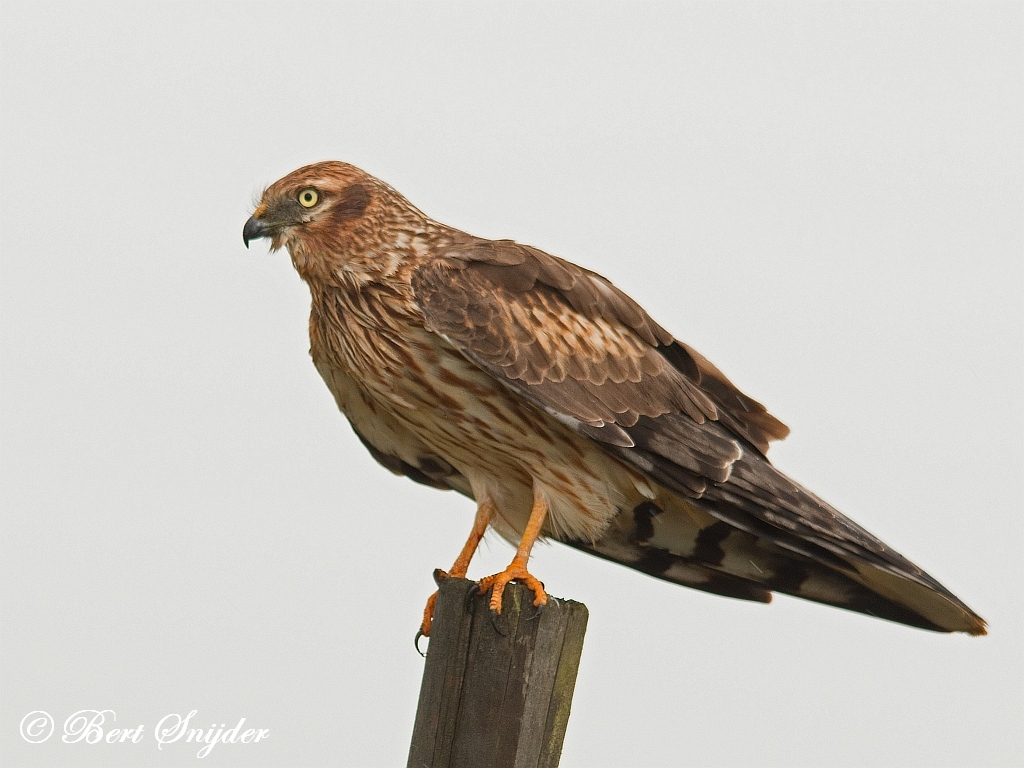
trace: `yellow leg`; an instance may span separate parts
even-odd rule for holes
[[[539,492],[535,492],[533,508],[515,556],[509,566],[501,573],[486,577],[479,582],[480,593],[491,588],[490,609],[497,614],[501,614],[502,598],[505,587],[513,580],[518,580],[530,588],[535,593],[534,606],[538,607],[546,604],[547,596],[542,583],[528,572],[527,565],[533,545],[539,537],[548,511],[547,501]]]
[[[478,505],[472,531],[459,555],[448,573],[438,568],[435,572],[435,579],[440,583],[443,579],[451,577],[460,578],[465,577],[471,560],[477,549],[480,542],[486,531],[494,512],[493,505],[488,499]],[[428,600],[424,612],[420,630],[422,636],[429,637],[438,594],[437,590]]]

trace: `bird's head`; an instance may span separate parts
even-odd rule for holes
[[[243,227],[243,240],[247,248],[251,239],[270,238],[272,250],[287,248],[297,269],[304,279],[330,279],[346,266],[380,253],[404,232],[409,233],[429,226],[430,220],[405,200],[401,195],[379,180],[350,164],[332,161],[303,166],[265,188],[257,207]]]

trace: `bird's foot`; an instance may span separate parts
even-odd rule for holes
[[[415,642],[418,650],[418,642],[421,637],[430,637],[434,613],[439,592],[435,591],[428,599],[424,610],[420,628],[417,633]],[[433,573],[433,578],[436,584],[440,587],[441,583],[451,575],[449,573],[437,567]]]
[[[501,573],[486,577],[474,584],[467,594],[467,602],[477,595],[490,590],[489,607],[495,629],[501,632],[495,618],[501,614],[503,594],[506,586],[514,580],[524,584],[534,592],[533,606],[537,609],[532,619],[537,619],[549,599],[542,583],[526,570],[526,566],[514,561]],[[429,638],[431,633],[434,613],[439,592],[435,591],[428,599],[423,614],[421,625],[414,640],[417,650],[420,638],[425,637]],[[458,574],[445,572],[441,569],[435,569],[432,576],[439,587],[444,580]]]
[[[524,584],[534,592],[534,598],[533,605],[539,609],[547,603],[548,597],[541,582],[528,572],[525,565],[513,561],[505,570],[498,574],[486,577],[478,582],[478,592],[482,593],[491,590],[489,605],[492,614],[500,615],[502,607],[502,597],[506,586],[514,580]]]

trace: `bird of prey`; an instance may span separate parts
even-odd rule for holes
[[[756,401],[739,391],[717,367],[654,321],[635,301],[595,272],[514,241],[477,238],[430,219],[390,186],[348,163],[324,162],[299,168],[268,187],[243,230],[244,242],[268,237],[273,251],[285,247],[311,294],[310,340],[313,362],[357,435],[374,458],[390,471],[438,489],[452,489],[474,500],[478,508],[470,537],[450,569],[437,575],[463,577],[488,526],[518,547],[507,569],[478,582],[493,612],[500,614],[504,587],[514,579],[530,587],[538,610],[548,599],[543,586],[526,567],[535,541],[545,536],[671,582],[730,597],[769,603],[773,590],[933,631],[985,634],[985,621],[935,579],[776,468],[765,458],[771,441],[784,438],[789,430]],[[429,636],[436,593],[427,602],[419,633]]]

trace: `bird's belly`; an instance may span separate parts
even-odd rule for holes
[[[436,337],[414,345],[415,363],[391,372],[390,392],[378,402],[426,446],[454,466],[470,483],[475,498],[489,496],[497,507],[496,531],[516,543],[527,523],[537,487],[545,493],[551,505],[544,533],[561,539],[592,540],[598,538],[621,508],[632,508],[649,494],[648,481],[604,452],[600,447],[529,405],[453,349],[438,345]]]
[[[348,419],[353,429],[362,440],[378,452],[376,459],[393,471],[402,474],[410,474],[400,465],[413,468],[438,483],[438,488],[448,486],[467,494],[469,490],[463,479],[456,477],[440,458],[388,410],[367,393],[364,388],[358,385],[348,370],[321,356],[314,355],[314,363],[334,397],[339,409]]]

